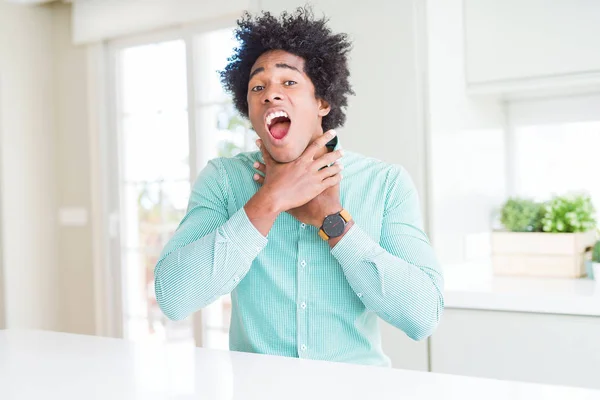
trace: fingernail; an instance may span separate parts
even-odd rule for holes
[[[253,164],[254,168],[258,168],[259,167],[259,163],[257,162],[256,162]]]
[[[332,138],[336,136],[336,134],[337,134],[335,130],[331,130],[330,133],[330,135]]]
[[[259,148],[260,146],[260,140],[256,140],[256,144]]]
[[[258,174],[254,174],[253,179],[257,181],[259,179],[259,175]]]

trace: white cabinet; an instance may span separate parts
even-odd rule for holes
[[[431,367],[434,372],[552,384],[600,388],[600,317],[471,310],[447,309],[437,330],[431,339]]]
[[[393,368],[424,371],[429,371],[428,358],[428,347],[427,340],[417,341],[412,340],[400,330],[385,322],[380,319],[380,326],[382,337],[382,344],[384,352],[391,360]]]
[[[475,89],[488,86],[499,89],[511,87],[543,86],[547,87],[577,85],[600,81],[600,2],[592,0],[557,0],[549,2],[542,0],[464,0],[467,84]]]

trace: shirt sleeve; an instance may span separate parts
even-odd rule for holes
[[[173,320],[180,320],[211,303],[223,295],[230,293],[245,276],[254,260],[267,244],[268,240],[251,223],[243,207],[228,218],[227,205],[227,193],[222,177],[224,173],[220,159],[216,159],[210,162],[197,179],[192,190],[186,214],[173,236],[164,248],[155,268],[155,291],[158,304],[167,317]]]
[[[349,283],[368,309],[375,311],[381,318],[403,331],[414,340],[420,340],[430,336],[436,327],[443,311],[443,275],[432,247],[427,236],[423,230],[418,196],[414,184],[408,174],[402,168],[396,167],[389,172],[380,243],[375,241],[355,223],[332,250],[332,254],[339,262]]]

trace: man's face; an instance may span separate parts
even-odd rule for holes
[[[247,96],[249,117],[253,127],[274,160],[283,163],[294,161],[300,156],[311,142],[323,133],[321,122],[323,117],[331,110],[324,100],[315,98],[315,91],[313,83],[304,71],[304,59],[282,50],[274,50],[265,53],[260,56],[252,67]]]

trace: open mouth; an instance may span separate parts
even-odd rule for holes
[[[288,134],[291,123],[291,120],[288,115],[285,111],[274,111],[276,112],[269,113],[266,118],[266,122],[267,128],[273,138],[278,139],[282,139]]]

